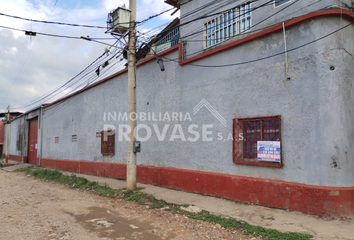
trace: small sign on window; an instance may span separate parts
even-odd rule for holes
[[[259,161],[263,161],[280,162],[281,160],[281,156],[280,141],[257,141],[257,158]]]

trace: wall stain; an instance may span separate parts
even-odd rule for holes
[[[19,124],[18,127],[17,133],[16,146],[16,150],[20,152],[22,156],[23,146],[23,137],[24,135],[23,130],[21,126],[23,125]]]
[[[338,164],[337,162],[337,158],[336,157],[332,157],[332,161],[334,161],[330,164],[332,168],[334,168],[341,169]]]

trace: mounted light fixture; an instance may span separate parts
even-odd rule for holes
[[[103,68],[104,68],[110,64],[108,63],[110,62],[106,61],[100,66]]]
[[[161,71],[165,71],[164,63],[162,59],[160,58],[158,58],[157,63],[159,64],[160,68]]]

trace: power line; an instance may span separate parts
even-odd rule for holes
[[[236,7],[231,7],[233,8],[226,9],[226,10],[211,14],[202,16],[181,24],[183,27],[183,25],[191,23],[197,20],[199,20],[217,15],[220,15],[231,10],[235,8]],[[246,15],[254,11],[273,3],[273,0],[272,0],[267,1],[267,2],[255,7],[251,8],[248,12],[245,11],[244,15]],[[183,37],[184,38],[191,36],[204,31],[203,29],[202,31],[193,33]],[[257,2],[261,0],[253,0],[255,1],[250,1],[250,3]],[[283,9],[274,14],[275,15],[279,13],[279,12],[285,10]],[[258,24],[251,26],[254,27],[260,23],[256,23]],[[241,6],[243,4],[236,6],[237,7]],[[300,0],[296,0],[294,3],[298,1]],[[221,23],[217,25],[221,26]]]
[[[34,32],[26,30],[20,29],[9,27],[4,26],[0,25],[0,28],[2,28],[17,31],[26,32],[24,33],[29,32],[34,33],[40,35],[52,37],[64,38],[73,39],[81,39],[81,37],[68,36],[64,35],[60,35],[45,33],[38,32]],[[92,38],[90,39],[101,40],[112,40],[116,38]]]
[[[174,9],[176,8],[174,7],[169,9],[168,9],[162,12],[151,16],[146,19],[145,19],[141,21],[137,22],[139,27],[139,25],[141,25],[150,20],[161,15]]]
[[[213,67],[211,68],[218,67],[224,67],[240,65],[251,63],[263,60],[277,56],[285,54],[285,50],[284,52],[279,53],[269,56],[262,58],[257,59],[243,62],[230,64],[218,65],[202,65],[189,63],[186,65],[189,65],[197,67]],[[304,44],[294,48],[288,50],[287,52],[295,51],[296,50],[304,47],[321,40],[338,32],[354,24],[354,22],[345,26],[334,31],[319,38]],[[173,60],[163,56],[160,57],[173,61],[175,60]],[[175,62],[179,62],[177,61],[175,61]]]
[[[197,67],[224,67],[240,65],[251,63],[263,60],[277,56],[281,55],[285,53],[285,51],[280,53],[279,53],[269,56],[262,58],[257,59],[243,62],[239,63],[230,64],[218,65],[201,65],[189,63],[186,65],[189,65]],[[291,49],[286,52],[289,52],[294,51],[301,48],[309,45],[316,42],[321,40],[338,32],[354,24],[354,22],[353,22],[330,33],[323,36],[319,38],[314,40],[307,43]],[[65,99],[70,101],[73,98],[68,98],[70,99]],[[160,57],[168,59],[170,59],[163,56]],[[65,102],[64,105],[66,105]],[[53,115],[55,113],[54,111]],[[174,61],[177,62],[179,61]]]
[[[260,61],[271,58],[277,56],[285,54],[287,52],[291,52],[321,40],[338,32],[354,24],[354,22],[353,22],[328,34],[307,43],[291,49],[276,54],[261,58],[248,61],[241,62],[237,63],[226,64],[216,65],[205,65],[189,63],[185,64],[197,67],[208,67],[212,68],[225,67],[241,65],[255,62]],[[178,61],[171,59],[170,59],[166,57],[162,56],[160,57],[165,58],[171,61],[177,62],[178,64]]]
[[[238,65],[261,60],[271,57],[279,55],[284,53],[280,53],[278,54],[264,58],[258,60],[254,60],[242,63],[231,64],[226,65],[210,66],[203,65],[189,64],[190,65],[196,66],[199,67],[222,67]],[[226,9],[225,11],[219,12],[221,13],[216,13],[212,15],[203,16],[203,18],[212,16],[214,15],[223,13],[227,11]],[[283,9],[270,16],[271,17],[283,10],[285,9]],[[42,33],[43,35],[52,36],[52,34],[48,34]],[[55,36],[66,37],[67,37],[69,36],[55,35],[53,35]],[[298,0],[297,0],[291,4],[291,5],[297,2]],[[78,40],[78,37],[69,37],[70,38],[77,38]],[[16,30],[23,31],[25,30],[16,29]],[[296,50],[294,49],[290,50],[288,51],[291,51]],[[267,19],[261,20],[263,21],[267,20],[269,17]],[[173,59],[168,59],[171,61],[173,61]],[[261,6],[257,8],[264,6],[264,4]],[[167,10],[162,13],[160,14],[162,14],[167,11]],[[260,0],[256,0],[254,2],[258,1]],[[268,3],[271,2],[270,0]],[[289,7],[288,5],[286,8]],[[258,25],[259,23],[255,24]],[[68,86],[71,87],[72,85]],[[168,9],[171,10],[173,9]],[[251,9],[254,10],[256,9]],[[0,27],[2,27],[1,25]],[[6,26],[5,28],[7,28]],[[248,31],[247,33],[249,33]],[[41,34],[40,32],[39,34]],[[33,102],[32,104],[34,104]]]
[[[94,28],[103,29],[107,29],[107,27],[90,25],[84,24],[68,23],[51,21],[47,21],[32,19],[22,17],[18,16],[11,15],[3,13],[0,13],[0,16],[3,16],[32,22],[50,24],[54,24],[68,26],[79,27]],[[147,18],[141,21],[137,21],[136,23],[140,25],[152,19],[161,15],[174,9],[176,8],[174,7],[173,7],[157,14],[150,16]],[[130,22],[125,22],[121,24],[132,23]],[[55,3],[54,7],[56,5]]]
[[[48,100],[56,96],[80,81],[86,76],[91,73],[90,72],[78,78],[81,75],[86,71],[90,69],[93,69],[89,71],[93,71],[105,61],[107,60],[103,59],[102,58],[101,62],[96,63],[97,61],[103,57],[106,53],[103,53],[84,69],[79,73],[68,81],[58,87],[54,89],[42,96],[25,105],[20,106],[15,109],[24,108],[25,108],[38,103],[46,99]],[[73,80],[78,79],[75,81]]]
[[[257,32],[262,30],[270,28],[270,27],[278,25],[280,23],[275,23],[277,24],[270,25],[263,28],[254,30],[252,31],[248,31],[235,35],[236,36],[241,36],[245,34],[249,34],[253,32]],[[272,17],[289,7],[299,1],[300,0],[297,0],[295,1],[289,5],[273,14],[270,16]],[[204,49],[185,55],[188,56],[189,56],[197,54],[202,52],[206,52],[205,51]],[[183,40],[183,41],[188,42],[203,42],[208,40]],[[324,0],[320,0],[316,2],[315,2],[304,7],[296,11],[299,11],[310,6],[319,2],[323,1]],[[256,26],[268,19],[270,18],[268,17],[253,25],[252,27]],[[295,17],[291,17],[288,19],[283,21],[285,22]],[[187,35],[187,37],[197,33],[199,32],[197,32],[189,35]],[[169,60],[171,61],[180,59],[178,58],[174,59]],[[325,9],[331,6],[331,5],[324,8],[322,9]],[[252,12],[255,9],[251,9]],[[204,30],[200,31],[200,32],[204,32]],[[261,5],[264,6],[265,4]],[[224,10],[227,11],[229,10]],[[182,38],[184,39],[184,37]],[[231,39],[230,37],[229,39]]]
[[[233,7],[222,11],[207,15],[203,15],[201,16],[188,21],[180,24],[177,26],[175,27],[178,27],[186,25],[196,21],[199,20],[213,16],[218,15],[220,15],[226,12],[235,8],[236,7]],[[264,7],[273,2],[273,0],[269,0],[269,1],[257,7],[253,8],[252,7],[250,11],[244,13],[245,15],[262,7]],[[169,29],[164,31],[159,33],[159,34],[163,34],[168,32],[171,30]],[[262,0],[252,0],[254,1],[249,1],[252,2],[257,2]],[[300,0],[296,0],[296,2],[298,1]],[[239,6],[243,5],[241,4],[242,5],[237,5]]]
[[[85,25],[70,23],[57,22],[49,21],[38,20],[26,18],[21,17],[17,16],[15,16],[3,13],[0,13],[0,16],[3,16],[18,19],[33,22],[39,23],[52,24],[62,25],[69,26],[79,27],[94,28],[106,29],[106,27],[100,26]]]
[[[30,51],[29,51],[25,60],[20,70],[17,74],[13,82],[12,81],[11,89],[9,90],[11,90],[14,84],[18,78],[19,74],[23,71],[22,70],[24,67],[27,61],[27,60],[31,53],[34,46],[37,41],[36,40],[32,46],[31,45]],[[59,0],[56,0],[56,1],[53,6],[47,18],[49,19],[58,1]],[[5,100],[8,95],[10,91],[9,91],[8,91],[4,98]],[[44,27],[45,26],[42,26],[42,31]]]
[[[253,28],[258,25],[265,21],[271,17],[272,17],[276,15],[282,11],[283,11],[289,7],[290,6],[294,4],[300,0],[295,0],[294,2],[289,5],[288,5],[284,8],[283,8],[277,12],[273,14],[269,17],[268,17],[253,25],[252,24],[252,28]],[[273,1],[271,0],[267,2],[258,7],[254,8],[251,8],[250,12],[252,12],[262,7],[268,6],[269,4],[273,4]],[[205,31],[203,28],[202,30],[198,30],[192,33],[188,34],[184,36],[183,35],[183,39]],[[250,31],[246,32],[249,33],[249,32]],[[226,11],[228,11],[227,9]],[[257,31],[256,29],[255,31]]]
[[[66,94],[63,98],[67,97],[69,98],[64,99],[56,104],[52,106],[48,106],[50,107],[44,109],[44,111],[53,110],[54,112],[49,115],[45,115],[44,118],[44,119],[49,117],[53,115],[59,111],[57,110],[59,110],[66,106],[71,100],[75,98],[75,96],[71,96],[71,97],[68,95],[75,93],[73,92],[81,86],[78,86],[70,92]],[[116,61],[118,62],[114,63],[112,67],[118,63],[122,61]],[[96,80],[94,80],[89,83],[91,84]],[[89,86],[88,84],[87,88]]]
[[[64,96],[64,97],[71,93],[81,86],[85,84],[88,85],[95,81],[95,80],[96,79],[102,78],[102,73],[101,71],[101,75],[96,73],[96,68],[101,66],[102,64],[115,58],[119,57],[118,54],[122,55],[122,51],[116,53],[111,57],[107,60],[102,58],[101,62],[96,63],[96,66],[93,65],[97,60],[103,56],[103,54],[99,57],[92,63],[72,79],[67,82],[57,89],[53,90],[46,98],[47,98],[47,100],[51,99],[61,93],[68,89],[76,84],[80,84],[79,85],[75,87],[75,88],[65,95]],[[72,82],[71,81],[76,78],[85,71],[90,71],[76,80]],[[44,100],[44,98],[42,98],[36,101],[37,102]],[[60,90],[60,88],[64,87],[64,86],[66,87]],[[91,81],[91,79],[96,78],[92,80]],[[47,97],[52,96],[49,98]],[[30,104],[33,105],[34,103]]]
[[[299,1],[299,0],[294,1],[294,2],[282,9],[277,12],[266,18],[251,26],[253,27],[250,28],[253,28],[279,13],[292,5]],[[251,33],[256,32],[278,25],[280,23],[276,23],[276,24],[266,26],[266,27],[258,29],[251,31],[246,31],[242,33],[235,35],[236,36],[240,36]],[[183,39],[187,38],[198,33],[204,32],[206,30],[201,30],[185,36],[184,35]],[[208,40],[184,40],[182,41],[189,42],[203,42]],[[294,17],[292,17],[290,18],[284,21],[284,22],[288,21]],[[313,2],[312,4],[306,6],[305,8],[310,6],[314,4]],[[316,2],[315,3],[317,3],[324,0],[320,0]]]

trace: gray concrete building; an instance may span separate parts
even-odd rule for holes
[[[168,4],[180,7],[180,43],[158,54],[164,61],[165,71],[161,72],[154,57],[139,62],[137,69],[137,113],[134,117],[138,122],[137,136],[141,143],[141,151],[138,155],[138,181],[152,184],[223,197],[268,206],[289,209],[322,216],[342,218],[354,216],[354,130],[353,89],[354,15],[351,11],[352,2],[347,0],[339,1],[298,1],[294,0],[270,1],[182,1],[166,0]],[[10,156],[22,161],[31,147],[27,142],[30,126],[27,120],[38,116],[37,127],[36,164],[66,170],[121,178],[125,178],[127,117],[127,72],[124,70],[73,94],[23,115],[11,121]],[[109,129],[115,130],[108,133],[111,137],[105,143],[103,133]]]

